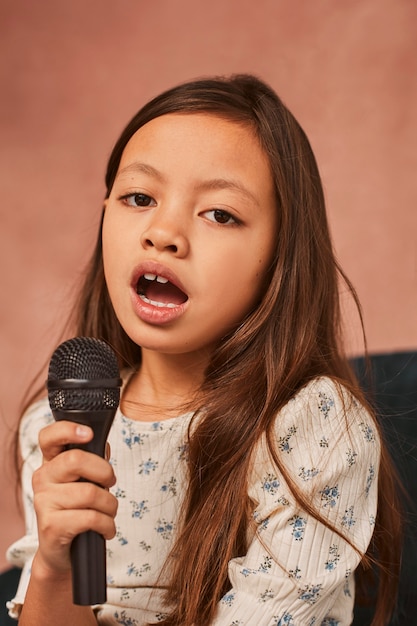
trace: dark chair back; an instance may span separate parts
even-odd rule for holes
[[[406,527],[398,599],[396,612],[391,621],[389,626],[417,626],[417,352],[401,352],[397,353],[374,355],[370,357],[370,380],[367,375],[364,359],[358,358],[352,361],[361,382],[380,418],[385,438],[409,497],[404,504],[406,519]],[[372,619],[372,609],[356,606],[354,626],[369,626]]]

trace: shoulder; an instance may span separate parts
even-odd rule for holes
[[[343,533],[347,531],[357,547],[365,550],[371,534],[376,513],[378,472],[380,456],[380,441],[375,420],[362,404],[342,385],[328,378],[318,378],[308,383],[277,413],[269,441],[265,435],[259,442],[252,466],[249,481],[249,494],[256,507],[255,517],[259,524],[273,514],[279,516],[283,524],[292,524],[295,519],[302,519],[304,524],[311,517],[300,498]],[[315,527],[315,521],[309,524]]]
[[[320,377],[312,380],[297,393],[277,414],[275,422],[275,433],[279,441],[282,437],[284,429],[291,429],[296,438],[311,446],[318,445],[322,448],[328,447],[328,437],[335,443],[342,441],[354,443],[361,448],[362,444],[376,444],[379,439],[375,421],[369,412],[345,386],[327,377]]]
[[[325,481],[343,481],[348,477],[355,481],[367,476],[372,466],[374,475],[379,464],[380,448],[380,440],[375,420],[363,405],[342,385],[329,378],[318,378],[311,381],[304,387],[277,413],[268,445],[266,435],[261,439],[257,447],[252,468],[252,484],[263,485],[264,476],[275,476],[278,482],[286,482],[280,472],[285,470],[295,485],[305,493],[315,489],[318,483]],[[271,452],[271,446],[279,462],[278,467]]]
[[[49,404],[48,399],[45,397],[31,404],[24,414],[21,420],[19,430],[19,438],[22,457],[24,459],[34,451],[38,446],[38,439],[40,430],[54,421]]]

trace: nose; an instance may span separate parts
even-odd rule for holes
[[[141,239],[141,244],[145,249],[154,248],[159,252],[169,252],[179,257],[183,257],[187,255],[189,251],[189,241],[185,231],[185,226],[180,216],[168,215],[164,212],[153,216],[152,221],[148,224],[146,229],[142,232]]]

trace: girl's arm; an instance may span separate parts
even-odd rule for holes
[[[62,626],[91,626],[97,624],[91,607],[81,607],[73,605],[72,598],[70,547],[72,540],[77,534],[92,529],[109,539],[115,535],[114,518],[117,508],[117,501],[109,492],[98,485],[108,488],[114,484],[114,473],[108,462],[93,454],[78,449],[66,450],[66,445],[72,443],[83,444],[91,439],[92,431],[70,422],[56,422],[40,431],[39,442],[43,455],[43,465],[33,473],[34,506],[37,519],[39,546],[32,565],[31,576],[19,624],[25,626],[56,626],[58,622]],[[76,482],[83,477],[87,482]]]
[[[72,588],[70,571],[59,576],[45,569],[39,561],[37,553],[33,562],[30,582],[18,626],[33,626],[42,624],[42,626],[57,625],[97,626],[97,621],[91,608],[77,606],[72,603]]]
[[[354,572],[371,539],[376,512],[379,456],[379,438],[370,416],[348,393],[342,392],[328,379],[320,379],[305,387],[276,417],[276,442],[279,454],[297,487],[319,514],[353,543],[357,551],[344,539],[297,504],[282,475],[271,458],[264,440],[259,447],[250,478],[249,494],[255,505],[254,518],[257,528],[245,556],[233,559],[229,565],[230,590],[219,603],[218,612],[211,626],[252,626],[257,623],[272,626],[310,626],[314,625],[343,626],[351,625],[354,597]]]

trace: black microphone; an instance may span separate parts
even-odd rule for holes
[[[77,337],[60,344],[53,354],[50,363],[47,383],[49,403],[55,420],[67,420],[91,427],[94,433],[93,439],[85,444],[71,444],[67,448],[80,448],[96,454],[104,458],[107,437],[119,403],[121,382],[116,355],[110,346],[103,341],[89,337]],[[87,531],[76,536],[71,545],[71,563],[72,569],[73,603],[79,605],[92,605],[106,602],[106,549],[104,537],[95,531]]]

